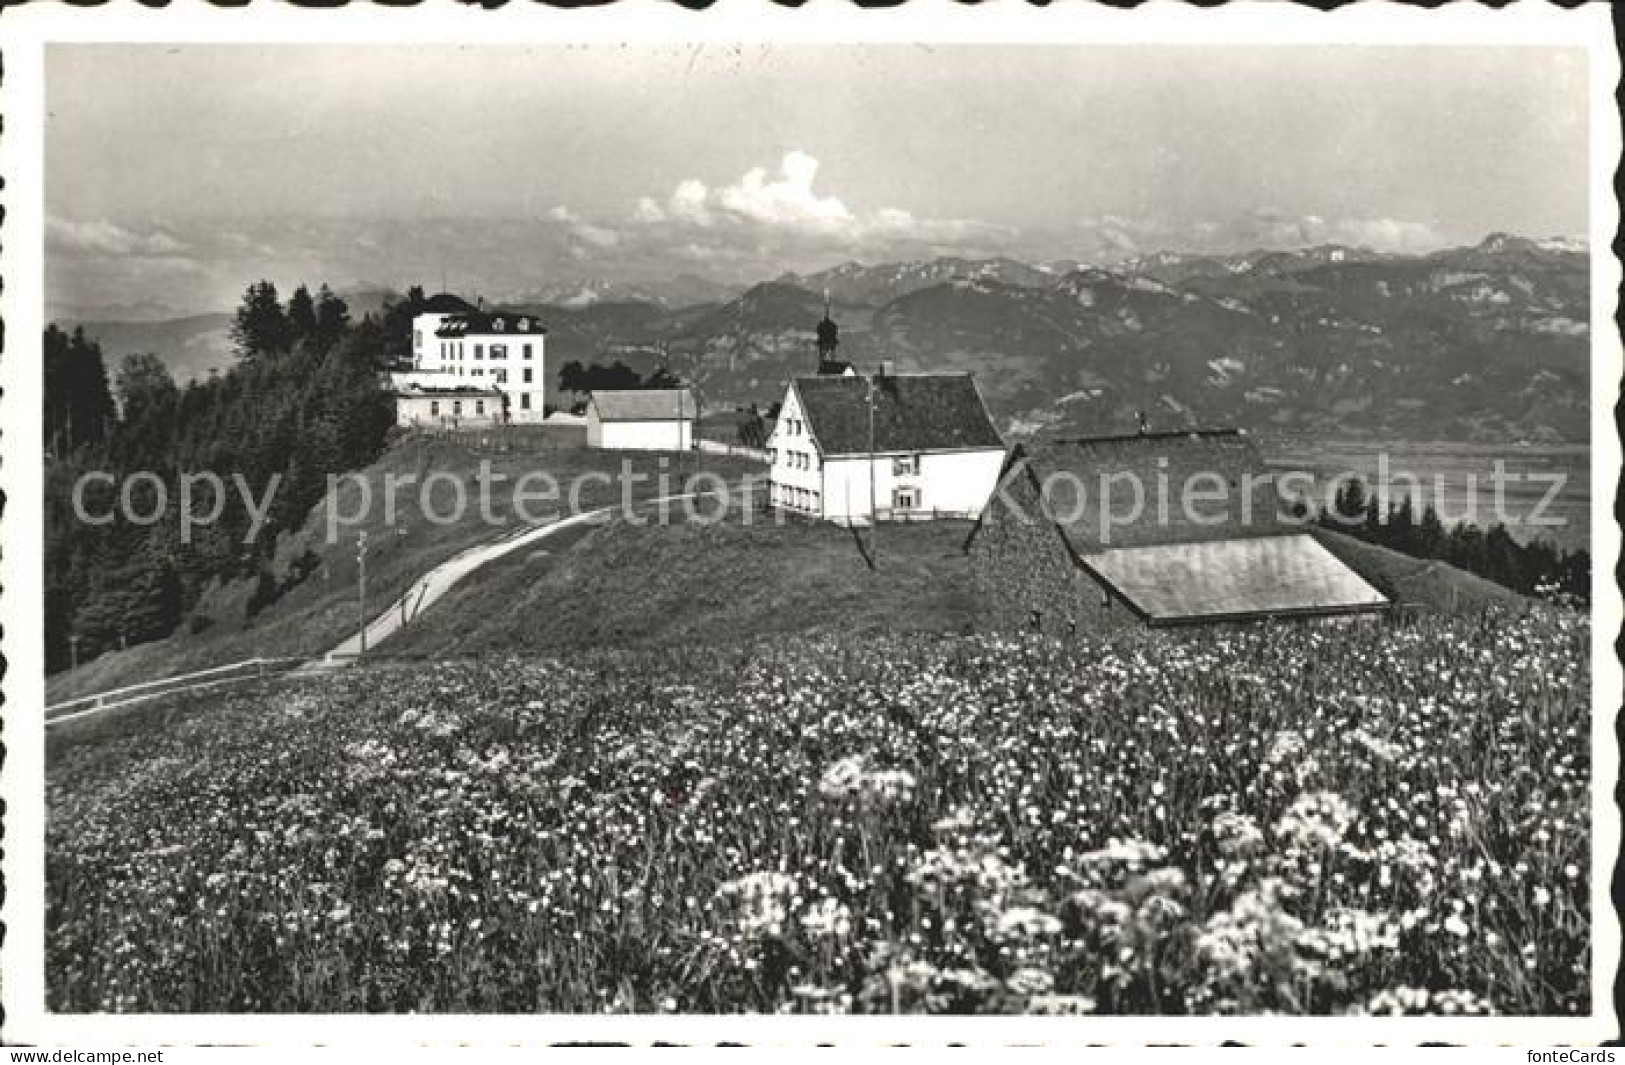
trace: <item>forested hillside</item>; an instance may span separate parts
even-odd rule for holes
[[[250,286],[233,320],[232,339],[238,362],[226,372],[179,387],[162,360],[147,353],[128,354],[110,371],[96,342],[49,326],[44,337],[46,589],[45,630],[48,673],[114,648],[163,637],[188,619],[188,611],[211,582],[247,577],[258,579],[252,610],[264,606],[306,575],[299,563],[277,573],[270,564],[278,531],[296,528],[324,491],[327,475],[367,464],[380,452],[393,415],[376,376],[390,355],[386,336],[399,332],[410,302],[387,306],[380,314],[352,322],[346,303],[323,286],[314,297],[303,285],[284,303],[269,281]],[[207,484],[196,486],[190,509],[200,518],[219,512],[215,519],[183,532],[178,503],[183,474],[213,471],[227,483],[218,498]],[[81,498],[85,521],[75,514],[75,485]]]

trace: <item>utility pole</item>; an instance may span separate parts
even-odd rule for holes
[[[359,637],[359,653],[364,656],[367,650],[366,635],[367,624],[366,605],[366,558],[367,534],[365,530],[361,530],[357,537]]]
[[[868,448],[870,512],[869,519],[869,551],[871,570],[878,570],[878,558],[876,538],[878,519],[876,492],[875,446],[875,382],[872,374],[867,381]]]

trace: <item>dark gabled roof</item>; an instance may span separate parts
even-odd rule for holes
[[[437,337],[454,338],[474,334],[511,334],[523,336],[545,334],[547,330],[535,315],[508,311],[477,311],[471,310],[448,316],[436,331]]]
[[[438,293],[427,298],[420,306],[418,313],[449,314],[471,313],[477,311],[476,307],[459,297],[448,293]]]
[[[600,421],[613,422],[694,420],[697,412],[696,400],[689,389],[645,389],[641,390],[597,390],[590,394],[590,405],[597,411]]]
[[[1300,530],[1285,514],[1275,481],[1249,437],[1233,429],[1032,442],[1017,447],[1006,468],[1022,462],[1045,490],[1045,517],[1056,522],[1077,554],[1083,555],[1106,548],[1163,545],[1275,535]]]
[[[1148,623],[1155,625],[1247,618],[1359,613],[1385,610],[1390,605],[1386,597],[1308,534],[1302,533],[1111,549],[1084,556],[1081,562]]]
[[[872,380],[874,388],[874,451],[883,453],[1002,449],[1004,444],[969,373],[940,373],[936,374],[889,374],[868,378],[856,375],[799,377],[792,382],[813,437],[824,457],[865,454],[870,450],[868,389]]]

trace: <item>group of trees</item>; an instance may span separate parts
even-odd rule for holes
[[[619,360],[608,366],[597,364],[584,365],[577,359],[561,365],[558,374],[559,389],[583,397],[594,391],[605,390],[668,389],[683,387],[683,382],[664,366],[659,367],[646,377]]]
[[[58,455],[103,442],[116,416],[99,347],[85,337],[82,329],[75,329],[71,336],[52,324],[46,329],[43,340],[44,429],[47,454]]]
[[[44,345],[46,443],[46,654],[50,672],[113,648],[164,637],[183,622],[211,581],[257,579],[253,602],[263,605],[309,569],[307,563],[286,574],[272,571],[277,534],[300,528],[309,509],[325,494],[327,475],[362,466],[376,458],[394,418],[389,399],[377,380],[389,357],[384,323],[369,317],[352,324],[344,301],[323,286],[314,297],[303,285],[283,304],[271,282],[250,285],[237,312],[232,334],[239,361],[224,373],[178,386],[161,360],[150,354],[129,354],[119,363],[110,386],[104,356],[96,342],[48,327]],[[177,500],[181,475],[213,472],[229,484],[219,517],[182,542]],[[111,524],[87,524],[74,513],[73,490],[86,472],[111,476],[84,482],[87,513],[115,515]],[[242,492],[261,502],[274,482],[268,516],[252,541],[253,519]],[[209,511],[213,498],[202,498],[195,509]],[[156,507],[159,491],[166,493],[168,509]]]
[[[1409,497],[1384,502],[1357,478],[1345,481],[1334,496],[1330,509],[1321,511],[1317,519],[1321,525],[1417,558],[1438,559],[1527,595],[1561,596],[1573,603],[1590,603],[1591,558],[1585,549],[1565,550],[1543,539],[1521,544],[1500,522],[1486,529],[1464,521],[1447,530],[1431,502],[1418,512]]]

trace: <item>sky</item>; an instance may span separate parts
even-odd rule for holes
[[[1493,230],[1540,237],[1586,234],[1586,62],[1583,52],[1533,48],[1211,47],[971,45],[440,47],[55,44],[47,57],[47,293],[53,308],[188,311],[230,308],[250,280],[403,288],[414,282],[509,298],[591,277],[623,282],[688,273],[735,283],[840,264],[953,255],[1110,261],[1159,250],[1234,251],[1336,242],[1404,252],[1475,243]]]

